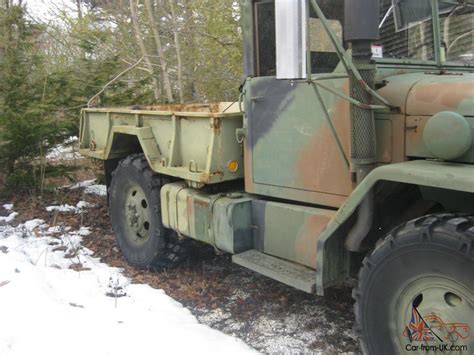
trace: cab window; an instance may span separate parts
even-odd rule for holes
[[[300,79],[306,77],[307,65],[309,65],[313,74],[320,73],[330,73],[334,71],[339,63],[339,58],[333,45],[321,22],[317,17],[312,8],[308,9],[306,0],[278,0],[274,1],[266,0],[258,0],[253,3],[254,20],[255,76],[276,76],[281,79]],[[339,40],[343,43],[344,0],[316,0],[326,16],[333,31]],[[307,30],[309,30],[311,62],[307,64],[306,49],[306,39],[308,35]],[[308,10],[310,17],[310,22],[307,29],[306,22]]]
[[[411,59],[427,61],[433,61],[435,58],[431,0],[399,0],[395,2],[392,0],[381,0],[380,5],[381,12],[380,17],[380,50],[377,54],[376,58],[395,59]]]
[[[254,20],[255,52],[255,70],[256,76],[276,76],[276,49],[275,26],[275,5],[274,1],[256,1],[254,4]]]
[[[445,50],[446,62],[451,64],[474,65],[474,4],[462,3],[457,4],[447,1],[441,1],[439,5],[441,37],[441,43]]]

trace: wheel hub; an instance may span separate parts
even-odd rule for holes
[[[125,206],[125,213],[128,227],[129,227],[131,236],[134,241],[144,241],[149,238],[150,220],[150,213],[147,199],[141,187],[137,186],[133,186],[127,194]]]
[[[471,327],[474,316],[474,302],[472,292],[453,280],[439,276],[425,276],[411,282],[400,294],[396,302],[392,319],[396,320],[391,326],[393,338],[398,340],[399,346],[404,350],[410,351],[410,353],[425,353],[429,351],[437,352],[466,353],[473,346],[474,340]]]

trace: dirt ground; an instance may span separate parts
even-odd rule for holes
[[[51,225],[62,225],[77,228],[81,226],[89,227],[92,233],[84,239],[84,246],[92,250],[98,258],[110,265],[124,269],[126,275],[137,283],[144,283],[163,290],[190,310],[200,322],[225,333],[240,338],[255,349],[263,353],[274,354],[312,354],[359,353],[357,340],[352,331],[354,321],[350,285],[329,291],[326,297],[322,298],[302,292],[245,269],[232,263],[230,256],[217,254],[213,248],[196,243],[192,248],[190,258],[176,269],[161,273],[140,271],[128,265],[122,257],[115,243],[108,217],[106,198],[87,194],[80,190],[59,189],[54,193],[47,194],[42,199],[23,197],[0,201],[0,205],[13,202],[20,215],[16,218],[17,223],[36,218],[41,218]],[[45,207],[54,204],[66,204],[75,205],[82,200],[95,204],[96,208],[88,210],[81,214],[67,213],[47,213]],[[91,177],[90,173],[81,175],[81,180]]]

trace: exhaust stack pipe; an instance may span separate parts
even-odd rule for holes
[[[345,41],[351,44],[353,62],[365,82],[374,90],[375,84],[375,65],[372,61],[372,42],[379,39],[379,0],[345,0]],[[376,138],[374,114],[372,110],[360,108],[351,104],[351,160],[358,184],[366,177],[375,166],[376,162]],[[358,209],[357,221],[351,230],[346,240],[346,248],[350,251],[356,252],[360,250],[362,240],[368,235],[373,223],[374,199],[372,191],[364,199]],[[364,89],[363,85],[352,77],[350,84],[351,96],[360,102],[372,104],[372,96]]]

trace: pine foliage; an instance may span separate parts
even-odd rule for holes
[[[241,36],[238,1],[230,0],[114,0],[72,0],[77,6],[77,10],[58,7],[53,20],[39,19],[27,12],[24,2],[12,0],[0,0],[0,190],[5,189],[11,192],[35,192],[41,190],[48,173],[56,174],[64,168],[49,166],[45,158],[48,150],[72,135],[77,135],[80,112],[95,94],[102,92],[92,104],[96,106],[125,106],[180,102],[237,101],[239,83],[242,79],[241,60]],[[133,13],[130,4],[136,4],[135,14],[138,26],[133,26]],[[120,73],[127,73],[110,82]],[[133,70],[127,71],[133,65]]]

